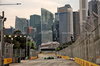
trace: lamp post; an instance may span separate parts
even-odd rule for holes
[[[28,36],[23,36],[26,37],[26,60],[27,58],[27,48]]]
[[[0,66],[4,66],[4,48],[5,50],[4,46],[5,48],[4,39],[4,21],[6,21],[6,18],[4,16],[4,11],[2,11],[2,16],[0,16],[1,28],[1,57],[2,65]],[[14,4],[0,4],[0,6],[5,5],[21,5],[21,3],[18,3]]]
[[[6,21],[6,18],[4,16],[4,11],[2,11],[2,16],[0,17],[1,23],[1,54],[2,66],[4,66],[4,46],[5,48],[4,39],[4,21]]]
[[[31,37],[29,37],[30,41],[29,48],[29,59],[31,57],[30,53],[31,47],[31,42],[33,41]]]
[[[21,5],[21,3],[17,3],[13,4],[0,4],[0,6],[5,5]]]

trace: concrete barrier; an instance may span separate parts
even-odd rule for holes
[[[44,53],[40,53],[37,55],[42,55]]]
[[[100,66],[96,64],[82,59],[76,57],[74,58],[76,63],[80,64],[82,66]],[[60,56],[64,59],[70,60],[69,59],[71,58],[68,56],[64,56],[58,55],[56,56]]]
[[[37,59],[39,57],[35,56],[37,57],[30,57],[30,60]]]
[[[98,65],[93,63],[82,59],[78,58],[75,57],[75,62],[81,65],[82,66],[100,66]]]
[[[62,56],[62,58],[69,60],[69,56]]]

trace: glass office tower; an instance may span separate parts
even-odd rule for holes
[[[73,14],[71,6],[68,4],[63,7],[59,7],[58,9],[59,19],[59,38],[60,44],[61,44],[71,41],[71,37],[73,34]]]
[[[52,32],[53,18],[53,14],[49,11],[43,8],[41,8],[41,37],[42,43],[43,43],[47,42],[52,41]]]

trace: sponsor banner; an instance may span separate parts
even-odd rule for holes
[[[4,60],[4,64],[7,64],[12,63],[12,58],[5,58]]]
[[[93,63],[82,59],[78,58],[75,57],[75,62],[81,65],[82,66],[100,66],[98,65]]]

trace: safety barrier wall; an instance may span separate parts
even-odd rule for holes
[[[40,53],[37,55],[42,55],[44,53]]]
[[[7,43],[5,43],[5,48],[4,57],[7,58],[12,58],[13,56],[13,44]]]
[[[46,55],[50,54],[55,55],[55,53],[42,53],[44,54],[48,54]]]
[[[79,58],[74,57],[76,58],[74,58],[76,63],[80,64],[82,66],[100,66],[98,65],[93,63]],[[64,56],[58,55],[56,56],[60,56],[64,59],[70,60],[68,59],[70,59],[69,56]]]
[[[5,43],[5,47],[4,54],[4,64],[7,64],[12,63],[13,51],[13,45],[9,43]],[[0,52],[0,66],[1,66],[2,61],[1,58],[1,50]]]
[[[30,51],[30,57],[34,57],[38,56],[38,52],[36,50],[32,49]]]
[[[92,30],[91,28],[86,29],[89,31],[90,32],[84,32],[83,35],[82,35],[75,41],[76,42],[66,48],[60,51],[56,52],[58,55],[65,56],[69,56],[69,58],[76,58],[74,57],[80,58],[87,61],[97,64],[100,64],[100,25],[99,25],[95,27],[96,28]],[[91,29],[91,31],[90,31],[87,29]]]
[[[30,51],[30,60],[37,59],[38,57],[38,52],[36,50],[32,49]]]
[[[81,65],[82,66],[99,66],[99,65],[89,62],[85,60],[79,58],[75,58],[75,62]]]
[[[69,56],[60,56],[63,58],[69,60]]]
[[[37,57],[30,57],[30,60],[37,59],[39,57],[35,56]]]
[[[21,57],[19,58],[25,57],[25,49],[13,49],[13,57]]]

